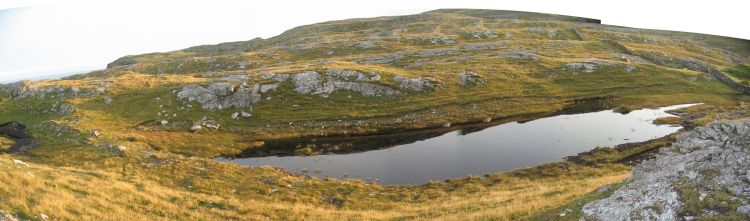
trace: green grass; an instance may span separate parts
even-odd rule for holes
[[[604,183],[616,183],[629,176],[628,168],[617,163],[670,144],[666,140],[623,150],[600,147],[579,156],[577,163],[561,162],[510,172],[414,186],[378,186],[355,181],[321,180],[292,175],[285,171],[266,167],[249,168],[214,162],[212,156],[231,155],[262,145],[264,140],[309,136],[382,134],[442,127],[446,123],[458,124],[480,122],[486,118],[514,120],[547,116],[575,107],[616,108],[622,111],[686,103],[706,103],[687,112],[705,114],[689,123],[699,125],[716,118],[744,117],[737,110],[747,109],[748,97],[721,82],[705,78],[703,73],[685,70],[673,61],[689,56],[721,68],[734,64],[713,47],[729,50],[744,56],[742,41],[713,36],[644,30],[638,36],[631,31],[571,22],[577,18],[485,10],[441,10],[413,16],[345,20],[302,26],[272,38],[195,47],[186,50],[122,57],[107,69],[58,80],[34,82],[36,86],[55,85],[89,88],[94,81],[111,81],[115,85],[101,96],[66,99],[45,97],[10,100],[10,94],[0,91],[0,122],[17,121],[25,124],[40,146],[22,155],[0,155],[0,198],[5,202],[0,208],[25,218],[36,219],[41,212],[63,220],[95,220],[110,217],[181,220],[209,219],[370,219],[387,220],[466,219],[507,220],[531,216],[531,220],[553,220],[579,217],[581,203],[609,194],[591,192]],[[250,85],[261,81],[259,73],[297,73],[313,70],[323,73],[326,69],[346,69],[379,74],[383,80],[375,83],[395,88],[394,76],[435,78],[441,87],[423,92],[404,91],[405,95],[386,98],[374,98],[339,90],[326,98],[295,93],[291,82],[286,82],[250,109],[202,110],[198,104],[178,99],[174,92],[188,84],[206,85],[228,75],[251,75]],[[591,59],[609,62],[589,73],[576,73],[565,69],[565,64]],[[459,86],[456,74],[470,70],[488,81],[484,85]],[[187,128],[204,117],[221,123],[221,129],[191,133]],[[76,106],[76,113],[64,116],[42,112],[56,102],[67,102]],[[394,52],[403,53],[405,57],[391,63],[367,65],[360,61]],[[663,65],[622,61],[618,54],[642,55],[646,60],[666,60]],[[737,79],[746,79],[749,67],[742,65],[723,70]],[[467,33],[487,30],[499,36],[492,39],[465,38]],[[520,51],[536,54],[540,59],[504,58],[503,54]],[[457,41],[452,45],[433,44],[425,40],[445,36]],[[252,112],[251,119],[231,119],[230,114],[241,111]],[[379,46],[373,49],[361,50],[356,45],[367,40]],[[17,158],[32,163],[30,168],[20,167],[9,162]],[[427,49],[450,51],[439,56],[422,53]],[[316,150],[301,148],[295,153],[306,156]],[[0,149],[13,143],[0,137]],[[706,205],[700,203],[688,208],[686,214]],[[114,151],[110,146],[127,146],[124,152]],[[568,216],[558,217],[563,209],[572,209]],[[110,105],[103,102],[105,96],[114,99]],[[89,136],[93,130],[103,133],[98,137]],[[156,115],[165,110],[170,116]],[[168,119],[168,125],[156,123]],[[691,196],[686,186],[685,197]],[[204,77],[210,71],[214,77]]]
[[[738,82],[742,83],[742,84],[750,86],[750,67],[749,67],[745,65],[737,65],[737,66],[726,68],[725,67],[722,71],[728,75],[731,78]]]

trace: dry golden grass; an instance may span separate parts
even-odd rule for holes
[[[54,166],[29,162],[17,163],[14,155],[0,155],[0,197],[3,201],[0,208],[25,219],[32,218],[38,219],[43,214],[57,220],[298,220],[473,220],[482,219],[505,220],[521,217],[543,209],[553,207],[587,193],[604,184],[620,182],[629,176],[629,170],[624,166],[608,165],[594,168],[568,165],[569,172],[546,176],[532,175],[558,167],[541,168],[536,171],[488,175],[485,179],[477,177],[451,181],[447,184],[429,184],[405,187],[369,185],[353,181],[327,181],[287,175],[272,168],[248,168],[205,161],[197,163],[189,159],[166,157],[172,161],[161,168],[147,168],[123,165],[122,170],[84,169],[77,167]],[[276,182],[293,184],[291,188],[269,186],[261,182],[256,183],[249,180],[262,177],[281,178]],[[343,206],[326,202],[329,197],[343,193]],[[277,193],[267,192],[271,188],[279,188]],[[180,183],[185,180],[191,180],[189,186]]]
[[[15,141],[9,138],[4,136],[0,136],[0,151],[5,150],[7,150],[11,148],[15,143]]]

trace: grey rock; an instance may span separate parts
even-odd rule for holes
[[[109,97],[105,97],[103,101],[104,101],[105,104],[111,104],[113,101],[113,99]]]
[[[166,125],[170,122],[166,120],[165,120],[161,120],[160,123],[162,125]]]
[[[274,90],[280,85],[278,84],[264,84],[260,86],[260,91],[261,93],[265,93],[269,91],[270,90]]]
[[[325,81],[318,72],[309,71],[297,74],[293,77],[293,81],[295,85],[295,91],[299,93],[326,96],[334,91],[335,87],[333,82]]]
[[[241,113],[240,115],[245,118],[248,118],[252,117],[252,114],[245,112],[241,112]]]
[[[750,151],[748,147],[750,143],[750,119],[740,121],[718,121],[679,135],[677,141],[672,144],[672,148],[662,148],[654,159],[645,161],[633,168],[633,176],[623,187],[617,190],[609,197],[586,204],[583,208],[583,212],[588,218],[600,220],[680,220],[677,211],[684,204],[676,190],[677,180],[681,177],[690,177],[687,182],[697,184],[697,191],[704,193],[704,197],[711,196],[710,192],[729,190],[732,196],[743,202],[750,201],[750,194],[746,190],[750,187],[741,172],[750,168]],[[715,171],[709,176],[704,175],[706,171]]]
[[[420,92],[425,90],[434,88],[435,86],[432,79],[431,78],[427,78],[421,77],[411,78],[411,79],[399,76],[397,76],[392,79],[397,83],[398,83],[401,88],[416,91],[420,91]]]
[[[375,74],[366,74],[358,71],[338,69],[330,69],[326,71],[328,75],[339,79],[342,80],[367,82],[378,81],[382,78],[379,75]]]
[[[311,94],[326,97],[337,90],[347,90],[360,93],[364,96],[390,96],[400,94],[401,91],[380,85],[370,83],[354,82],[349,79],[357,80],[368,81],[375,79],[379,79],[379,77],[367,77],[361,73],[349,71],[334,70],[328,73],[333,73],[333,75],[323,76],[316,72],[310,71],[294,75],[293,80],[295,87],[295,91],[302,94]]]
[[[232,114],[231,117],[233,119],[237,119],[239,117],[240,113],[238,112],[236,112]]]
[[[107,88],[111,87],[113,84],[102,81],[95,81],[87,82],[86,85],[87,89],[81,89],[77,87],[67,87],[59,85],[37,85],[32,82],[27,80],[13,83],[0,85],[0,92],[9,93],[14,100],[30,97],[31,98],[65,98],[88,97],[97,96],[105,92]]]
[[[507,52],[509,53],[504,53],[499,56],[506,58],[521,59],[538,60],[541,58],[537,55],[532,53],[524,52]]]
[[[487,80],[483,78],[476,73],[469,71],[465,71],[458,74],[459,84],[459,85],[464,86],[468,86],[476,84],[485,84]]]
[[[57,114],[62,115],[69,115],[75,112],[76,107],[65,102],[57,102],[51,107],[50,111]]]
[[[583,71],[585,73],[590,73],[603,67],[611,66],[615,66],[616,64],[612,62],[606,61],[596,60],[591,59],[580,62],[576,62],[570,63],[565,64],[564,68],[565,70],[569,70],[575,72]]]
[[[259,83],[255,83],[251,90],[252,95],[253,94],[258,94],[260,91],[260,85]]]
[[[251,79],[249,76],[245,75],[230,75],[232,76],[228,76],[220,78],[220,80],[226,81],[237,82],[247,82],[251,80]]]
[[[276,82],[283,82],[289,79],[290,75],[288,74],[278,74],[264,73],[258,76],[264,80],[268,80],[270,79]]]
[[[4,211],[5,210],[0,210],[0,221],[18,221],[18,219],[16,217],[9,213]]]
[[[470,36],[470,37],[477,38],[485,38],[487,39],[496,38],[498,35],[492,32],[487,30],[482,30],[484,31],[470,32],[466,34]]]
[[[738,207],[736,211],[739,213],[746,215],[750,215],[750,205],[744,205],[739,207]]]
[[[196,85],[186,85],[178,92],[177,97],[182,99],[186,99],[189,101],[195,101],[201,104],[202,108],[206,110],[221,110],[231,108],[245,108],[249,107],[260,100],[260,94],[253,93],[242,85],[241,85],[235,90],[232,84],[224,82],[220,82],[216,83],[212,83],[207,87]]]
[[[405,57],[405,53],[401,52],[400,53],[396,53],[380,55],[377,56],[367,57],[359,62],[365,64],[390,64],[400,60]]]
[[[362,49],[372,49],[377,47],[377,45],[371,42],[362,42],[357,45],[357,48]]]

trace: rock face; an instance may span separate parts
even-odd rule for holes
[[[177,96],[182,99],[188,99],[188,101],[195,101],[201,104],[202,108],[206,110],[221,110],[229,108],[245,108],[249,107],[254,103],[259,101],[261,96],[245,88],[245,85],[239,85],[236,90],[232,84],[224,82],[216,82],[205,87],[197,85],[186,85],[178,92]]]
[[[681,135],[671,148],[663,148],[655,159],[646,161],[634,168],[632,178],[620,189],[607,198],[591,202],[583,207],[583,211],[588,218],[603,220],[678,220],[689,219],[689,217],[680,217],[679,210],[684,205],[686,200],[699,201],[722,201],[715,203],[726,206],[735,205],[725,210],[715,210],[711,208],[704,208],[701,214],[688,214],[693,217],[718,215],[736,211],[750,220],[749,214],[742,214],[750,208],[750,182],[747,177],[750,169],[750,120],[732,122],[726,121],[716,122]],[[698,199],[686,199],[677,190],[687,187],[692,191],[700,192]],[[713,199],[717,193],[722,194],[729,194],[732,196],[722,199]]]

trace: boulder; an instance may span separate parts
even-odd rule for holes
[[[245,118],[248,118],[252,117],[252,114],[245,112],[241,112],[241,113],[240,115]]]
[[[192,126],[189,129],[190,131],[197,132],[202,130],[203,128],[204,127],[198,124],[196,124]]]

